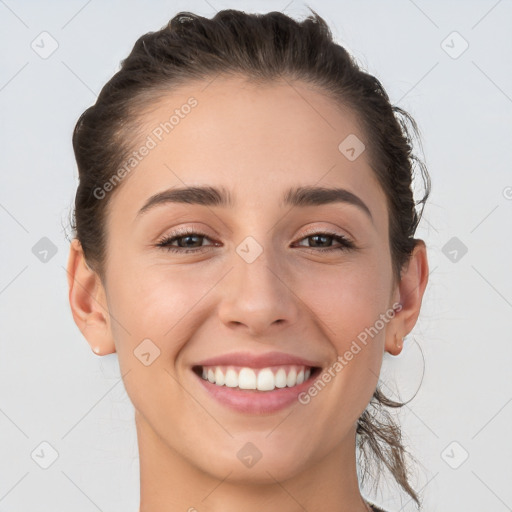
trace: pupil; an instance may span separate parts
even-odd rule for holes
[[[194,238],[196,238],[198,237],[193,235],[189,235],[185,237],[184,236],[183,240],[187,241],[185,242],[187,247],[189,247],[188,241],[189,241]]]
[[[319,239],[323,239],[324,241],[329,238],[330,238],[329,236],[321,235],[314,235],[313,238],[315,241]]]

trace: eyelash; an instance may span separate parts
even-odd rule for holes
[[[193,253],[204,252],[204,249],[208,247],[216,247],[213,245],[189,249],[169,245],[173,242],[187,236],[194,235],[209,239],[208,235],[202,232],[192,228],[186,228],[186,229],[175,232],[163,238],[157,242],[156,246],[169,252],[178,253]],[[315,252],[346,251],[355,249],[355,245],[346,237],[330,231],[313,231],[315,232],[306,233],[299,241],[315,236],[325,236],[330,237],[341,245],[337,246],[325,248],[303,247]]]

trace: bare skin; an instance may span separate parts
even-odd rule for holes
[[[107,221],[107,255],[104,282],[85,262],[80,244],[73,240],[68,263],[69,298],[74,320],[96,354],[117,353],[127,392],[135,408],[140,457],[140,512],[204,512],[317,511],[364,512],[368,510],[358,487],[355,453],[355,426],[375,391],[384,353],[400,354],[402,338],[415,327],[429,274],[425,244],[419,241],[399,282],[393,281],[386,200],[369,164],[367,150],[351,162],[337,147],[350,133],[365,141],[352,112],[335,109],[333,102],[304,83],[278,83],[258,88],[239,78],[218,77],[211,83],[190,84],[161,99],[141,117],[141,141],[192,95],[199,104],[147,155],[106,200],[110,201]],[[254,354],[278,351],[310,359],[327,368],[350,348],[352,341],[398,302],[403,306],[308,405],[297,403],[276,413],[255,415],[232,410],[212,399],[190,368],[201,359],[242,350]],[[228,188],[235,203],[233,207],[164,203],[137,215],[148,198],[169,188],[206,185]],[[291,187],[307,185],[348,189],[366,204],[372,216],[350,203],[287,207],[280,205],[282,193]],[[188,242],[196,253],[172,253],[156,244],[179,227],[189,227],[207,235]],[[161,354],[148,366],[143,365],[133,352],[145,338],[157,346]],[[245,261],[235,249],[250,235],[264,251],[252,262]],[[241,463],[236,453],[249,441],[263,454],[252,468]],[[310,238],[327,230],[350,239],[355,248],[325,252],[325,248],[341,246],[335,239]]]

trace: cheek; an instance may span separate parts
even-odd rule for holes
[[[390,283],[390,274],[384,266],[387,263],[376,258],[374,262],[367,261],[342,268],[328,276],[317,275],[313,286],[304,287],[301,296],[309,297],[308,305],[315,316],[320,320],[317,324],[321,327],[333,350],[332,365],[325,379],[333,382],[333,397],[343,397],[349,408],[359,414],[363,411],[376,386],[382,362],[386,328],[394,313],[389,309]],[[355,388],[359,393],[352,393]]]
[[[388,308],[388,299],[391,293],[390,284],[390,277],[379,262],[370,262],[366,261],[363,265],[359,262],[341,267],[337,270],[332,269],[316,274],[309,273],[308,280],[302,283],[303,290],[299,296],[308,298],[308,305],[321,320],[328,329],[330,339],[335,340],[340,349],[366,329],[371,327]]]
[[[211,287],[207,279],[196,277],[189,271],[178,271],[160,266],[119,267],[109,275],[109,306],[115,318],[111,324],[115,340],[117,353],[122,374],[126,375],[125,386],[133,405],[147,418],[152,418],[153,422],[162,416],[162,410],[175,411],[177,402],[187,403],[186,397],[181,396],[180,388],[176,381],[175,363],[180,352],[204,319],[199,317],[198,304]],[[146,366],[143,354],[149,354],[146,358]]]
[[[128,351],[132,352],[141,341],[148,338],[156,344],[166,360],[177,353],[186,341],[199,321],[200,302],[208,293],[211,283],[203,273],[195,273],[193,270],[161,265],[153,265],[145,266],[134,264],[123,268],[119,266],[111,272],[109,282],[109,306],[114,316],[119,322],[113,321],[112,326],[120,355]]]

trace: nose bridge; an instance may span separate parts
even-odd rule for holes
[[[227,324],[232,323],[243,324],[253,331],[261,331],[275,323],[293,323],[297,317],[297,305],[289,288],[285,265],[279,261],[279,255],[274,248],[270,236],[265,236],[262,244],[254,237],[248,236],[237,246],[233,255],[233,267],[228,277],[228,283],[224,290],[220,312],[222,321]]]
[[[247,295],[256,305],[259,300],[269,301],[281,296],[285,293],[283,284],[278,277],[284,270],[284,265],[280,264],[271,240],[267,235],[262,243],[258,242],[254,237],[248,236],[236,247],[236,257],[234,263],[235,267],[233,279],[237,279],[237,287],[240,300]]]
[[[256,288],[251,293],[258,291],[271,294],[274,288],[280,289],[281,283],[276,283],[276,274],[287,272],[285,266],[279,258],[279,252],[275,238],[275,231],[266,216],[261,210],[261,205],[247,197],[244,203],[245,223],[237,226],[237,230],[234,234],[243,237],[236,247],[233,257],[234,270],[249,291],[255,284]]]

